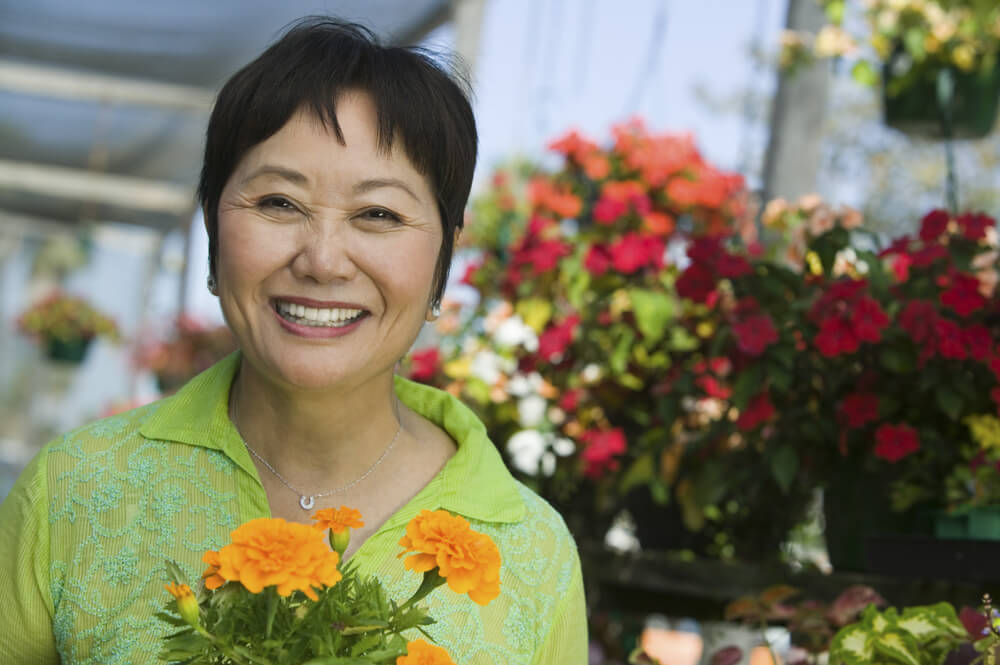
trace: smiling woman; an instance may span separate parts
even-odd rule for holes
[[[403,380],[393,372],[426,321],[435,319],[471,183],[476,151],[476,126],[462,84],[418,50],[381,47],[366,29],[326,19],[305,19],[224,86],[210,120],[199,192],[209,237],[210,285],[241,349],[159,403],[87,426],[45,446],[0,508],[0,601],[9,627],[0,637],[0,662],[152,662],[157,649],[149,647],[166,630],[152,616],[162,597],[164,559],[177,560],[191,578],[200,573],[202,551],[221,547],[237,524],[269,515],[308,524],[313,510],[352,504],[367,516],[345,553],[365,573],[381,576],[394,597],[407,597],[418,580],[401,574],[394,558],[406,523],[422,510],[444,509],[463,516],[498,544],[502,560],[499,599],[483,607],[454,595],[430,599],[430,609],[441,622],[427,629],[463,665],[586,662],[586,633],[582,582],[577,551],[558,513],[511,477],[474,414],[449,394]]]

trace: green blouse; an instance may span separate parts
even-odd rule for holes
[[[269,514],[268,502],[254,464],[227,414],[228,392],[241,357],[235,353],[192,380],[177,394],[153,404],[84,426],[48,444],[24,471],[0,507],[0,601],[3,629],[0,633],[0,663],[126,664],[155,662],[164,626],[152,615],[166,602],[164,560],[175,559],[193,581],[203,572],[202,552],[224,546],[236,525]],[[490,534],[502,552],[501,595],[484,608],[442,587],[425,600],[437,622],[428,630],[459,665],[581,665],[588,660],[583,584],[577,550],[560,516],[543,500],[511,477],[477,416],[450,394],[396,377],[396,392],[403,403],[445,429],[458,444],[457,452],[435,478],[364,543],[352,557],[364,573],[380,576],[393,599],[404,600],[417,588],[421,577],[405,571],[396,556],[406,523],[421,510],[442,508],[467,517],[474,529]]]

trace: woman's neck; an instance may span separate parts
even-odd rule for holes
[[[381,457],[388,447],[407,435],[400,418],[402,410],[395,395],[392,373],[369,380],[363,386],[325,392],[289,390],[260,375],[244,360],[232,386],[230,398],[230,416],[247,445],[287,482],[304,493],[322,493],[351,483],[366,473]]]

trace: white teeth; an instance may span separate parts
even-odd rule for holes
[[[277,310],[287,318],[298,319],[297,323],[312,326],[340,327],[348,322],[352,322],[363,314],[363,310],[357,309],[329,308],[313,308],[293,303],[278,301]]]

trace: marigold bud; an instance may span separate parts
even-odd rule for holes
[[[185,621],[192,626],[197,627],[200,625],[199,616],[199,607],[198,602],[191,589],[187,584],[181,584],[171,583],[165,586],[166,590],[172,594],[177,602],[178,612]]]

